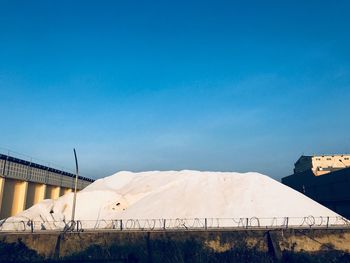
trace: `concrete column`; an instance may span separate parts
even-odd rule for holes
[[[3,219],[8,217],[11,216],[12,206],[15,192],[15,188],[16,180],[11,179],[7,178],[8,179],[5,179],[3,191],[2,204],[0,216],[0,219]]]
[[[73,191],[71,190],[73,189],[67,188],[64,190],[64,194],[70,193]]]
[[[24,181],[18,181],[15,183],[14,192],[14,197],[12,205],[11,214],[11,216],[13,216],[22,211],[25,209],[26,199],[28,184],[28,182]]]
[[[4,189],[5,179],[4,177],[0,177],[0,215],[1,213],[2,202]]]
[[[59,186],[55,186],[52,188],[51,199],[58,199],[60,195],[60,188]]]
[[[45,199],[57,199],[59,197],[60,191],[60,187],[58,186],[48,185],[47,184],[46,189]]]
[[[60,191],[60,196],[62,196],[68,193],[72,192],[72,189],[62,187]]]
[[[46,189],[46,185],[44,184],[37,184],[36,187],[35,195],[34,200],[34,204],[36,204],[40,202],[45,199]]]
[[[27,194],[26,205],[26,209],[27,209],[43,200],[45,197],[46,185],[44,184],[29,182],[28,185]]]
[[[25,208],[26,201],[27,197],[27,194],[28,182],[24,181],[22,181],[6,178],[4,181],[3,195],[2,202],[0,217],[0,219],[3,219],[14,215],[24,210]]]

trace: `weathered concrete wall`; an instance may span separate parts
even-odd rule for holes
[[[196,244],[200,244],[201,248],[219,253],[223,253],[237,248],[262,252],[268,252],[278,258],[283,251],[299,252],[301,251],[313,253],[328,250],[334,250],[349,253],[350,249],[350,229],[300,229],[298,230],[288,229],[278,230],[255,230],[227,231],[187,231],[131,232],[124,231],[106,232],[87,232],[59,234],[55,233],[37,233],[31,234],[27,233],[9,234],[0,233],[0,242],[11,243],[21,241],[29,248],[34,250],[40,255],[46,258],[61,258],[86,251],[91,246],[105,248],[113,246],[137,248],[138,251],[144,251],[145,256],[151,256],[152,251],[159,242],[171,248],[174,244],[185,243],[189,241]]]

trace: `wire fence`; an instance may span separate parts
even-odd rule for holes
[[[253,217],[249,218],[201,218],[185,219],[181,218],[173,219],[117,219],[101,220],[53,221],[31,221],[33,220],[12,221],[4,220],[0,221],[0,232],[43,232],[47,231],[68,232],[99,231],[155,231],[178,230],[184,231],[189,230],[219,230],[230,229],[234,230],[245,229],[257,230],[262,229],[287,228],[350,228],[350,221],[343,217],[338,217],[308,216],[306,217],[284,217],[262,218]]]

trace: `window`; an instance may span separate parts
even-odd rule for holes
[[[331,160],[331,158],[327,158],[327,160]]]
[[[345,157],[344,160],[349,160],[349,158],[347,157]]]

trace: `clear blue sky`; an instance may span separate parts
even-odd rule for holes
[[[0,1],[0,135],[0,146],[70,167],[74,165],[72,148],[77,147],[82,173],[95,178],[111,174],[119,170],[147,170],[186,169],[237,171],[258,171],[277,178],[290,174],[295,160],[302,154],[350,152],[350,6],[349,1],[94,1]]]

